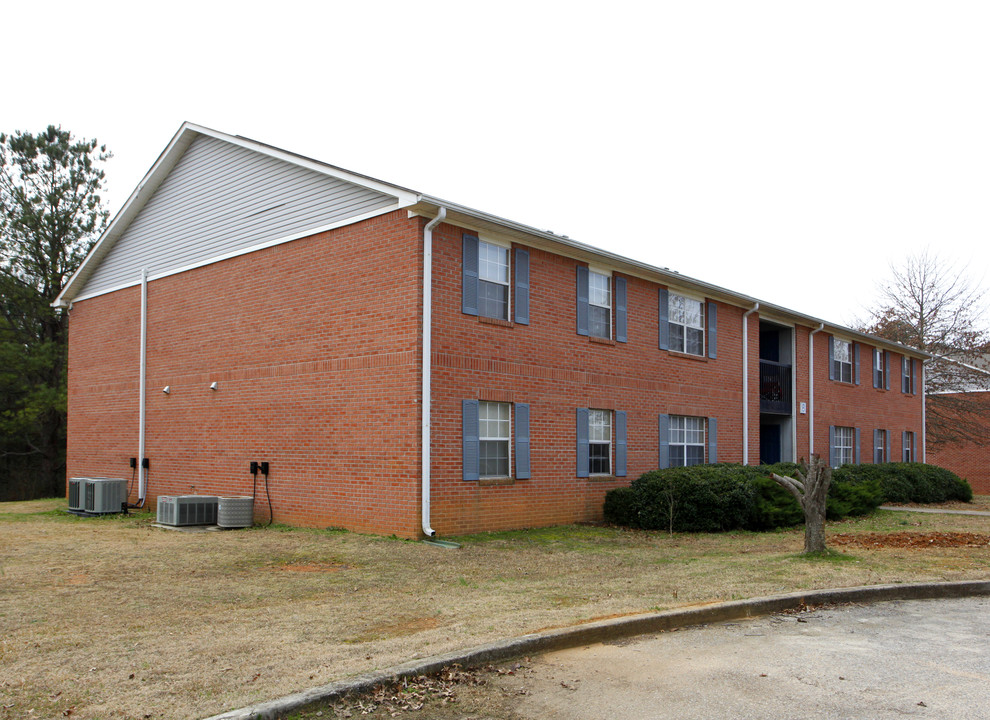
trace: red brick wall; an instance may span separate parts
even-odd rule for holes
[[[970,442],[950,443],[928,446],[928,461],[932,463],[949,469],[968,481],[976,494],[990,494],[990,392],[968,393],[968,398],[977,401],[987,409],[984,415],[988,422],[984,429],[985,442],[981,443]]]
[[[149,282],[148,292],[147,415],[148,498],[151,503],[160,494],[252,494],[250,460],[271,463],[270,489],[276,522],[416,535],[419,525],[419,382],[421,274],[420,219],[409,220],[403,211]],[[127,462],[138,450],[139,287],[77,302],[71,312],[68,476],[132,476]],[[255,518],[266,521],[269,512],[259,478]]]
[[[408,219],[403,211],[149,282],[147,442],[149,500],[161,494],[250,494],[250,460],[271,462],[270,486],[276,521],[416,536],[420,528],[419,385],[422,219]],[[434,233],[432,526],[442,534],[600,519],[604,493],[657,466],[659,413],[717,417],[719,461],[742,461],[742,309],[718,302],[718,358],[700,358],[658,350],[658,284],[628,275],[628,342],[608,344],[575,334],[575,260],[530,246],[530,325],[495,324],[461,313],[461,228],[442,223]],[[131,288],[76,303],[71,313],[68,475],[131,476],[127,458],[137,456],[139,289]],[[827,456],[829,424],[861,427],[863,462],[872,461],[872,428],[890,429],[893,455],[899,458],[901,430],[920,431],[922,398],[899,393],[899,356],[892,356],[892,391],[872,389],[869,346],[861,347],[861,386],[828,381],[828,334],[815,335],[815,451]],[[532,478],[501,486],[462,481],[461,402],[468,398],[529,403]],[[628,414],[628,472],[625,478],[576,478],[576,411],[580,407],[622,410]],[[759,462],[759,312],[749,315],[749,462]],[[807,367],[809,327],[795,329],[796,402],[809,402]],[[808,415],[797,414],[797,455],[808,454]],[[256,518],[268,518],[263,500],[256,507]]]

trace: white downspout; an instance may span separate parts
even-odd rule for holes
[[[819,327],[809,334],[809,434],[809,463],[811,456],[815,453],[814,444],[814,361],[814,335],[823,330],[824,324],[820,323]]]
[[[743,447],[742,464],[748,466],[749,454],[749,429],[748,425],[749,421],[748,395],[749,391],[748,346],[748,316],[759,309],[760,303],[756,302],[754,307],[744,313],[742,320],[742,393],[743,397],[742,410],[742,443]]]
[[[921,439],[922,455],[922,462],[927,464],[927,427],[926,416],[927,394],[925,388],[926,363],[930,362],[931,358],[922,360],[920,364],[921,368],[921,377],[919,381],[922,397],[922,413],[921,417],[922,435]]]
[[[139,443],[137,463],[138,483],[138,502],[143,504],[146,494],[146,480],[143,462],[145,455],[146,396],[146,360],[147,338],[147,268],[141,270],[141,308],[140,331],[140,366],[139,389]]]
[[[446,207],[440,207],[438,215],[425,226],[423,239],[424,249],[423,284],[422,355],[421,424],[421,469],[422,501],[421,514],[423,531],[427,537],[434,537],[436,532],[431,526],[431,509],[430,505],[431,485],[431,343],[432,323],[432,231],[446,218]]]

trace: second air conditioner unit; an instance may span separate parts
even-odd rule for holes
[[[218,496],[185,495],[183,496],[159,496],[157,500],[157,522],[162,525],[177,526],[212,525],[217,523]]]
[[[119,513],[127,501],[127,480],[114,478],[87,478],[82,487],[84,498],[83,510],[88,513],[100,514]]]

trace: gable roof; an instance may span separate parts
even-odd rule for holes
[[[529,245],[591,263],[604,264],[621,272],[686,291],[702,292],[711,299],[748,309],[758,306],[761,317],[822,329],[912,356],[928,358],[929,354],[662,268],[628,258],[562,236],[353,172],[241,136],[235,136],[185,122],[122,207],[53,304],[58,307],[68,307],[75,301],[140,284],[143,269],[151,280],[283,242],[290,241],[401,208],[433,219],[442,207],[447,211],[446,222],[470,229],[507,236]],[[230,211],[231,195],[211,186],[210,168],[227,173],[221,179],[238,187],[233,199],[237,207]],[[275,214],[267,234],[258,225],[268,211]],[[175,213],[183,214],[184,223],[174,224]]]

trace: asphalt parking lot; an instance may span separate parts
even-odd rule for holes
[[[527,671],[499,679],[515,713],[524,718],[630,718],[781,719],[792,718],[903,718],[990,719],[990,597],[974,597],[950,600],[896,601],[865,605],[836,606],[701,627],[551,653],[532,660]]]

